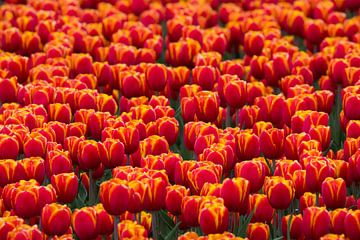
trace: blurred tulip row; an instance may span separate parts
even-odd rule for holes
[[[7,0],[0,7],[0,240],[41,239],[152,239],[156,240],[227,239],[269,240],[285,239],[360,240],[360,75],[360,2],[356,0],[194,0],[187,1],[167,0]]]

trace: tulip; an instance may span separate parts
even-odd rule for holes
[[[246,93],[246,82],[241,80],[238,80],[234,81],[230,81],[224,85],[224,94],[227,104],[231,107],[237,109],[241,108],[245,103],[247,98]]]
[[[241,132],[235,136],[236,138],[236,150],[237,158],[242,161],[243,160],[249,160],[253,158],[261,156],[260,155],[260,144],[258,136],[255,135],[248,132]]]
[[[203,153],[199,156],[199,161],[208,161],[222,166],[225,172],[229,172],[233,167],[234,163],[234,153],[232,148],[228,145],[227,145],[220,143],[215,143],[208,147],[208,148],[204,149]]]
[[[306,187],[309,191],[314,192],[320,192],[321,188],[321,183],[328,177],[332,177],[334,174],[334,170],[329,164],[322,160],[318,160],[320,161],[312,161],[306,165]]]
[[[34,133],[27,134],[24,140],[23,150],[26,157],[35,157],[39,156],[40,157],[45,157],[47,139],[43,136],[41,134],[37,133],[34,132]]]
[[[178,121],[174,118],[167,117],[163,117],[158,119],[157,118],[156,123],[159,137],[160,136],[166,137],[165,138],[169,144],[170,145],[176,144],[174,143],[176,142],[178,135],[179,129],[179,125]]]
[[[345,234],[348,238],[353,239],[355,239],[359,236],[360,232],[360,227],[358,223],[360,218],[360,210],[350,210],[347,214],[344,220],[344,224]]]
[[[0,100],[3,104],[4,103],[16,102],[17,98],[18,90],[17,79],[16,77],[13,77],[9,78],[0,78]]]
[[[74,231],[79,239],[92,239],[96,238],[98,234],[96,226],[97,218],[97,216],[96,211],[94,207],[84,207],[80,209],[75,209],[71,217],[71,221],[72,227]]]
[[[212,90],[214,85],[218,80],[220,74],[218,69],[214,67],[208,66],[196,66],[192,71],[193,79],[194,83],[198,85],[204,90]]]
[[[220,182],[220,178],[222,174],[222,167],[219,165],[215,165],[211,166],[212,165],[208,166],[199,167],[187,172],[187,176],[189,181],[192,192],[196,193],[200,192],[205,182],[214,183],[218,183]]]
[[[220,196],[224,199],[224,203],[228,210],[232,212],[238,212],[241,214],[247,213],[246,212],[248,206],[249,196],[250,190],[249,181],[243,178],[236,178],[232,179],[226,179],[224,180],[220,190]]]
[[[216,93],[208,91],[202,91],[195,94],[195,102],[197,106],[196,114],[199,119],[200,120],[206,122],[212,122],[216,120],[219,112],[219,101],[218,96]]]
[[[99,111],[104,112],[108,112],[112,115],[114,115],[116,114],[118,110],[118,106],[116,101],[113,96],[108,95],[100,93],[96,98],[96,103],[97,105],[96,109]]]
[[[108,181],[104,182],[100,185],[100,189],[99,194],[100,200],[104,207],[107,212],[112,215],[116,216],[120,215],[125,212],[128,208],[129,203],[131,194],[132,194],[129,187],[127,185],[125,181],[115,178]],[[119,202],[119,199],[121,199],[121,202]]]
[[[184,197],[181,206],[181,213],[182,213],[181,217],[181,221],[188,227],[194,227],[199,226],[199,220],[198,222],[200,204],[203,198],[204,197],[197,196],[193,195],[195,196],[188,196]]]
[[[245,32],[244,41],[244,50],[246,54],[250,56],[257,55],[261,55],[261,53],[263,49],[265,43],[265,39],[264,35],[260,32],[256,31],[250,31],[246,33]]]
[[[180,215],[181,213],[181,205],[184,198],[185,197],[190,195],[190,190],[185,188],[184,186],[178,185],[171,185],[166,188],[167,192],[165,200],[166,208],[170,213],[176,216]]]
[[[99,151],[102,164],[107,168],[113,168],[121,165],[125,165],[126,164],[124,154],[124,146],[119,140],[111,139],[107,139],[103,142],[98,144]]]
[[[48,235],[62,235],[66,233],[69,228],[71,221],[71,210],[65,205],[61,205],[56,203],[52,203],[52,204],[45,205],[41,213],[41,218],[42,230]]]
[[[64,203],[71,203],[76,197],[78,192],[79,180],[77,176],[73,173],[62,173],[60,174],[51,176],[51,185],[55,188],[58,201]]]
[[[330,127],[321,125],[319,125],[309,130],[309,134],[311,137],[311,139],[314,139],[320,142],[321,144],[321,148],[325,150],[326,149],[328,149],[330,145],[331,135]]]
[[[242,161],[244,162],[237,163],[235,167],[235,175],[236,177],[240,177],[248,180],[249,182],[250,188],[250,192],[253,193],[259,192],[257,191],[261,189],[261,188],[264,182],[265,176],[265,171],[264,167],[262,163],[258,161]]]
[[[336,209],[330,212],[331,222],[331,232],[333,233],[340,234],[345,232],[344,230],[345,226],[344,224],[344,220],[348,212],[348,210],[343,208],[338,208],[340,209]]]
[[[23,225],[24,221],[24,220],[16,216],[10,216],[6,217],[2,217],[0,221],[0,236],[2,239],[6,239],[9,232],[10,232],[18,226],[19,226]]]
[[[247,228],[247,236],[249,239],[250,240],[258,240],[262,239],[266,240],[270,239],[270,229],[268,225],[264,223],[250,223]]]
[[[62,173],[68,173],[73,171],[73,167],[69,152],[65,151],[53,150],[54,151],[49,151],[47,152],[45,161],[46,173],[49,179],[52,175],[54,175]]]
[[[99,235],[109,235],[113,233],[114,223],[114,217],[109,214],[108,214],[101,203],[100,203],[96,205],[95,204],[94,208],[96,212],[96,220],[97,218],[96,224],[97,224],[96,228]]]
[[[124,220],[117,225],[117,233],[119,237],[119,239],[133,238],[134,239],[146,239],[147,237],[147,231],[143,226],[138,224],[135,222],[128,220]]]
[[[4,134],[0,134],[0,159],[16,159],[20,149],[19,148],[19,144],[16,138]]]
[[[79,143],[78,148],[78,156],[77,156],[80,169],[89,170],[96,169],[100,164],[101,163],[100,154],[97,142],[93,140],[84,140]]]
[[[264,155],[266,157],[272,159],[281,157],[283,153],[284,134],[284,130],[272,128],[273,129],[266,130],[261,133],[259,138],[260,142],[260,150]]]
[[[32,157],[34,158],[25,158],[19,161],[18,160],[18,164],[21,164],[23,167],[26,173],[27,177],[26,179],[35,179],[39,184],[43,183],[45,176],[45,166],[44,161],[42,158],[36,157]],[[22,172],[18,168],[17,172],[20,173]]]
[[[284,178],[275,176],[270,178],[268,176],[265,180],[264,187],[264,191],[266,194],[268,198],[271,205],[276,209],[284,209],[288,208],[292,201],[295,195],[295,190],[293,184],[291,180],[285,180]]]
[[[346,185],[345,181],[341,178],[336,179],[330,178],[326,178],[322,183],[322,195],[325,205],[329,208],[338,208],[345,207],[346,197]]]
[[[299,215],[288,215],[283,217],[282,220],[282,232],[283,236],[287,236],[287,233],[289,230],[290,234],[290,238],[293,239],[298,239],[302,237],[303,237],[303,232],[302,227],[303,223],[303,219],[301,214],[297,214]],[[289,229],[288,230],[288,225],[291,228]],[[289,222],[290,220],[290,224]]]
[[[161,178],[155,178],[153,179],[144,179],[143,184],[144,182],[147,189],[146,191],[147,199],[144,204],[145,209],[149,211],[157,211],[166,207],[166,203],[165,203],[167,191],[166,188],[168,184],[168,182]]]
[[[113,138],[115,139],[119,139],[124,145],[126,154],[131,154],[135,152],[139,147],[139,144],[140,138],[138,129],[134,127],[120,127],[116,129],[116,130],[113,134]]]
[[[229,218],[229,214],[228,209],[224,206],[220,204],[210,204],[206,205],[206,203],[200,211],[199,214],[198,222],[199,220],[200,227],[204,234],[207,234],[222,233],[228,229]]]
[[[355,109],[358,103],[360,103],[360,95],[358,94],[352,94],[346,93],[343,97],[343,107],[345,115],[348,119],[355,120],[360,120],[360,116]]]
[[[293,173],[292,180],[294,184],[295,190],[295,198],[298,199],[304,194],[306,186],[305,182],[306,176],[306,171],[304,170],[297,170]]]
[[[168,79],[167,70],[165,66],[161,64],[152,64],[148,66],[146,70],[145,77],[148,85],[151,90],[159,92],[164,90],[166,84]]]
[[[32,226],[27,225],[25,224],[21,224],[23,225],[19,225],[7,234],[7,239],[24,239],[39,240],[43,239],[43,235],[36,225]]]
[[[249,207],[247,213],[249,214],[254,211],[253,218],[252,216],[251,222],[259,222],[270,223],[272,220],[275,213],[275,209],[271,206],[268,199],[266,195],[262,194],[251,194],[249,200]]]
[[[305,237],[313,239],[318,239],[322,236],[330,232],[330,215],[326,209],[325,208],[317,207],[309,207],[304,210],[303,217],[303,229],[305,236]]]

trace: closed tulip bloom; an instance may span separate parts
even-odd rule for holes
[[[224,170],[224,172],[228,172],[233,168],[234,162],[234,154],[233,150],[231,146],[220,143],[215,143],[203,150],[203,153],[199,156],[199,160],[202,161],[208,161],[222,166]]]
[[[115,132],[114,130],[113,137],[115,139],[119,139],[124,145],[126,154],[131,154],[135,152],[139,147],[140,136],[139,133],[138,129],[134,127],[118,127]]]
[[[24,140],[23,150],[26,157],[35,157],[39,156],[40,157],[44,157],[46,152],[46,147],[47,139],[42,135],[38,133],[34,132],[27,135],[26,136]]]
[[[79,239],[92,239],[96,238],[98,234],[96,226],[97,218],[96,210],[92,207],[84,207],[80,209],[76,209],[73,213],[71,217],[71,221],[72,227],[74,231]]]
[[[48,108],[50,119],[50,120],[55,121],[57,121],[65,123],[70,123],[72,119],[72,114],[71,109],[69,104],[65,104],[56,103],[52,104],[49,104]]]
[[[167,82],[168,76],[168,72],[165,66],[166,65],[158,64],[151,64],[146,68],[145,77],[150,89],[158,92],[164,90],[165,86]]]
[[[283,236],[287,236],[287,232],[290,231],[290,238],[293,239],[298,239],[302,237],[303,237],[303,232],[302,228],[303,222],[303,218],[301,214],[297,214],[299,215],[288,215],[283,217],[282,220],[282,232]],[[290,229],[288,231],[288,227],[289,225]],[[288,222],[291,221],[290,223]]]
[[[253,218],[252,216],[251,222],[259,222],[270,223],[272,220],[275,213],[275,209],[271,206],[267,197],[265,194],[251,194],[249,200],[249,207],[247,213],[249,214],[253,211],[254,211]]]
[[[95,205],[94,208],[96,212],[97,216],[96,215],[97,222],[96,220],[97,227],[97,231],[99,235],[108,235],[112,234],[114,226],[114,218],[108,213],[106,211],[101,203]]]
[[[1,160],[0,163],[0,187],[4,187],[5,185],[19,181],[22,179],[26,179],[27,178],[27,174],[25,169],[23,165],[15,160],[8,159],[6,160]]]
[[[344,234],[335,234],[329,233],[325,235],[320,238],[320,240],[347,240],[347,239]]]
[[[224,199],[224,203],[228,210],[232,212],[237,212],[241,214],[242,214],[246,213],[248,206],[250,190],[249,181],[243,178],[235,178],[233,179],[226,179],[224,180],[220,190],[220,196]]]
[[[344,220],[348,212],[349,211],[345,208],[339,208],[330,212],[331,222],[331,231],[332,233],[341,234],[345,232],[345,227]]]
[[[235,175],[236,177],[240,177],[248,180],[249,181],[250,189],[250,193],[254,193],[258,192],[261,188],[264,182],[265,178],[265,172],[264,167],[262,163],[258,161],[242,161],[244,162],[237,163],[235,167]]]
[[[271,205],[276,209],[284,209],[288,208],[292,201],[295,195],[295,188],[294,190],[293,184],[291,180],[285,180],[284,178],[275,176],[270,178],[266,178],[264,185],[264,190],[267,195],[268,198]]]
[[[309,207],[304,210],[303,217],[303,229],[305,236],[305,237],[313,239],[318,239],[326,234],[330,232],[330,215],[328,211],[324,208],[318,207]]]
[[[192,70],[193,78],[194,83],[199,85],[202,89],[207,90],[212,90],[214,86],[215,83],[217,82],[220,75],[219,71],[217,68],[210,66],[197,66]]]
[[[309,162],[306,166],[306,189],[312,192],[320,192],[322,182],[328,177],[333,177],[335,173],[333,168],[326,162],[322,160],[317,160],[319,161],[313,161]]]
[[[266,240],[270,239],[270,230],[269,225],[268,225],[264,223],[250,223],[247,228],[247,236],[249,240],[259,240],[261,239]]]
[[[245,32],[244,41],[244,50],[246,54],[250,56],[257,55],[261,55],[261,53],[265,43],[265,38],[263,34],[261,32],[257,31],[250,31],[246,33]]]
[[[260,134],[260,150],[264,155],[266,157],[272,159],[281,157],[283,153],[284,135],[284,131],[283,129],[279,129],[271,128],[273,129],[266,130]]]
[[[360,137],[360,121],[358,120],[350,120],[346,126],[346,136],[349,138],[356,138]]]
[[[56,203],[52,203],[52,204],[45,205],[41,213],[41,219],[42,229],[46,234],[51,236],[56,235],[62,235],[66,233],[71,223],[71,210],[65,205],[61,205]]]
[[[120,141],[120,140],[111,139],[107,139],[103,142],[98,144],[100,155],[101,161],[105,168],[110,168],[110,169],[121,165],[125,165],[124,145]]]
[[[127,210],[128,210],[129,200],[130,202],[130,196],[132,193],[126,182],[122,180],[115,178],[108,181],[102,183],[100,186],[99,194],[100,200],[103,205],[105,209],[109,214],[117,216],[123,213]],[[119,202],[119,199],[121,199],[121,202]]]
[[[206,182],[213,183],[219,183],[222,175],[222,167],[219,165],[211,165],[209,166],[204,166],[193,169],[187,172],[188,181],[189,181],[191,189],[193,193],[199,193]]]
[[[311,139],[309,134],[303,133],[294,133],[289,135],[285,138],[284,147],[284,153],[285,155],[288,159],[297,160],[299,159],[298,153],[298,149],[302,141],[308,141]]]
[[[308,192],[306,192],[300,197],[299,201],[300,200],[299,204],[300,212],[303,212],[306,208],[311,207],[315,207],[316,205],[316,194]],[[324,206],[324,205],[323,201],[322,196],[319,196],[319,206]]]
[[[119,239],[128,239],[126,238],[135,239],[146,239],[148,235],[146,230],[145,227],[130,220],[124,220],[118,224],[117,228]]]
[[[204,206],[203,207],[199,213],[199,219],[198,219],[200,226],[201,230],[206,234],[222,233],[228,229],[229,218],[229,214],[228,210],[224,205],[218,204],[209,204]]]
[[[260,144],[259,137],[254,134],[247,132],[244,131],[239,133],[235,136],[236,138],[236,152],[237,158],[241,161],[245,160],[249,160],[253,158],[261,156],[260,155]]]
[[[51,178],[51,185],[55,188],[57,197],[57,200],[62,203],[70,203],[76,198],[78,191],[79,180],[77,176],[72,172],[73,173],[62,173],[57,175],[53,175]]]
[[[168,186],[168,182],[163,179],[159,177],[158,178],[150,179],[144,179],[143,182],[145,185],[147,189],[146,193],[147,199],[144,204],[145,210],[152,211],[157,211],[166,207],[166,196],[167,192],[166,187]]]
[[[197,109],[196,114],[199,119],[200,120],[206,122],[212,122],[216,120],[218,116],[219,110],[219,99],[217,94],[213,92],[207,91],[202,91],[195,94],[195,101],[197,105]]]
[[[329,208],[338,208],[345,207],[346,197],[347,194],[346,185],[345,181],[341,178],[336,179],[330,178],[326,178],[322,183],[322,192],[321,190],[322,195],[325,205]]]
[[[344,220],[345,235],[351,239],[357,239],[360,234],[360,227],[359,223],[360,215],[360,210],[350,210],[347,214]]]
[[[42,158],[38,157],[33,157],[31,158],[25,158],[23,159],[18,161],[18,164],[20,164],[23,166],[27,176],[27,179],[35,179],[39,184],[43,183],[45,176],[45,166],[44,161]],[[21,169],[20,172],[21,174]]]
[[[99,166],[101,162],[100,155],[97,142],[93,140],[85,140],[81,142],[80,142],[78,146],[78,162],[81,169],[88,170],[95,169]]]
[[[186,226],[189,227],[194,227],[199,226],[198,215],[199,217],[199,210],[201,202],[203,198],[203,197],[198,196],[194,195],[195,196],[188,196],[184,197],[182,202],[181,209],[181,219]]]
[[[343,97],[343,107],[346,118],[353,120],[360,120],[360,114],[356,111],[356,107],[360,102],[360,94],[354,94],[346,93]]]
[[[245,103],[247,98],[246,93],[246,89],[247,85],[245,81],[241,80],[238,80],[234,81],[230,81],[224,85],[224,94],[227,104],[231,107],[238,109],[242,107]]]
[[[0,158],[3,159],[16,159],[20,149],[19,150],[19,145],[18,140],[14,137],[9,136],[4,134],[0,134]]]
[[[166,208],[170,213],[176,216],[180,215],[181,213],[181,205],[184,197],[189,196],[190,194],[190,190],[185,188],[184,186],[178,185],[171,185],[166,188],[167,192],[165,200]]]
[[[167,117],[164,117],[157,119],[156,122],[157,127],[159,136],[164,136],[170,146],[171,145],[175,144],[176,141],[178,136],[179,130],[179,125],[178,121],[174,118]]]
[[[49,178],[53,175],[59,174],[62,173],[68,173],[73,171],[73,165],[68,151],[64,151],[54,150],[52,151],[48,151],[46,155],[45,161],[46,173]]]

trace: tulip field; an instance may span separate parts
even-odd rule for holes
[[[112,239],[203,240],[246,239],[251,240],[360,240],[360,0],[6,0],[0,4],[0,240],[108,240]]]

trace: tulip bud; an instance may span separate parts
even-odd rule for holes
[[[270,238],[270,229],[268,225],[264,223],[250,223],[247,227],[247,236],[249,240],[256,240],[260,239],[269,240]]]
[[[360,218],[360,210],[350,210],[347,214],[344,220],[344,223],[345,235],[351,239],[356,239],[360,234],[360,227],[358,223]]]
[[[336,179],[330,178],[326,178],[322,183],[322,195],[325,205],[329,208],[338,208],[345,207],[346,197],[346,186],[345,181],[341,178]]]
[[[260,145],[258,136],[255,135],[248,132],[241,132],[235,136],[236,138],[236,151],[237,157],[240,161],[245,160],[249,160],[253,158],[261,156],[260,155]]]
[[[335,173],[333,168],[326,162],[322,160],[317,160],[319,161],[312,161],[306,165],[306,187],[309,191],[314,192],[320,192],[321,188],[321,183],[328,177],[332,177]]]
[[[298,239],[302,237],[303,237],[303,232],[302,228],[303,222],[303,218],[301,214],[297,214],[299,215],[288,215],[283,217],[282,220],[282,232],[283,236],[287,236],[287,233],[289,230],[290,234],[290,238],[293,239]],[[288,229],[288,225],[289,227],[291,229]],[[290,224],[289,222],[290,220]]]
[[[98,144],[98,145],[101,161],[105,168],[110,168],[110,169],[121,165],[125,165],[124,145],[118,140],[112,139],[107,139],[103,142]]]
[[[281,157],[283,154],[284,135],[284,131],[285,130],[272,128],[272,129],[267,130],[263,131],[260,135],[260,150],[264,155],[266,157],[272,159]]]
[[[6,239],[9,232],[10,232],[18,226],[19,226],[23,225],[24,221],[24,220],[16,216],[11,216],[5,217],[3,216],[0,221],[0,236],[2,239]]]
[[[295,195],[295,190],[293,186],[293,184],[291,180],[285,180],[284,178],[275,176],[271,178],[267,177],[264,184],[264,192],[266,193],[270,203],[275,209],[284,209],[288,208],[292,201]]]
[[[330,212],[331,222],[331,232],[333,233],[340,234],[345,232],[344,227],[345,227],[344,222],[344,220],[348,212],[348,210],[343,208],[338,208],[340,209],[336,209]]]
[[[246,54],[250,56],[257,55],[261,55],[261,53],[263,49],[265,41],[265,37],[264,36],[261,32],[255,31],[250,31],[244,34],[244,50]]]
[[[97,142],[93,140],[84,140],[79,143],[78,148],[78,157],[77,155],[79,166],[80,168],[86,170],[96,169],[100,164],[101,163],[100,154]]]
[[[160,64],[152,64],[147,67],[145,75],[147,83],[148,83],[150,89],[158,92],[163,91],[167,82],[168,75],[167,74],[167,70],[165,66]]]
[[[156,120],[156,123],[158,130],[159,137],[160,136],[166,137],[165,138],[169,144],[170,145],[176,144],[174,143],[176,142],[178,135],[179,129],[179,125],[178,121],[174,118],[167,117],[163,117]]]
[[[169,186],[166,188],[167,192],[165,201],[166,207],[167,210],[172,214],[176,216],[180,215],[181,213],[181,205],[184,198],[185,197],[190,195],[190,190],[185,188],[184,186],[178,185],[171,185],[173,186]]]
[[[204,197],[197,196],[193,195],[195,196],[188,196],[184,197],[181,206],[181,210],[182,216],[181,214],[181,219],[187,227],[194,227],[199,226],[198,215],[199,217],[199,210],[201,202],[203,198]]]
[[[224,206],[220,204],[205,204],[199,213],[199,219],[198,219],[200,226],[201,229],[204,233],[205,234],[222,233],[228,229],[229,218],[229,214],[228,209]]]
[[[199,67],[195,67],[192,71],[193,79],[194,83],[198,85],[204,90],[212,90],[214,85],[218,80],[220,74],[218,69],[214,67],[208,66],[197,66]]]
[[[242,161],[244,162],[237,163],[235,167],[235,175],[236,177],[240,177],[248,180],[249,182],[250,188],[250,192],[254,193],[258,192],[261,188],[264,182],[265,176],[265,172],[264,167],[262,163],[258,161]]]
[[[69,228],[71,221],[71,211],[66,205],[62,205],[55,203],[51,203],[53,204],[48,204],[43,207],[41,214],[41,222],[42,230],[48,235],[60,235],[58,236],[65,234]]]
[[[41,158],[37,157],[34,157],[30,158],[25,158],[21,160],[18,161],[18,164],[20,164],[23,166],[27,176],[26,180],[27,179],[35,179],[39,184],[43,183],[45,176],[45,167],[44,160]],[[20,173],[22,172],[18,170],[19,174]]]
[[[16,102],[17,98],[18,90],[18,86],[17,79],[16,77],[13,77],[9,78],[0,78],[0,102],[5,103]]]
[[[247,98],[246,93],[246,82],[241,80],[238,80],[234,81],[230,81],[224,85],[224,94],[226,101],[229,106],[237,109],[242,107],[245,103]]]
[[[81,239],[92,239],[96,238],[98,234],[96,226],[97,218],[96,210],[92,207],[84,207],[80,209],[76,209],[73,213],[71,217],[71,221],[72,227],[77,236]]]
[[[7,234],[7,239],[24,239],[39,240],[43,239],[43,235],[41,231],[38,229],[37,225],[31,226],[24,224],[20,225],[19,225]]]
[[[304,210],[303,217],[303,229],[304,233],[307,238],[316,239],[318,239],[326,234],[330,232],[330,215],[326,209],[325,208],[317,207],[309,207]]]
[[[113,216],[112,216],[106,212],[102,204],[100,203],[96,205],[95,204],[94,208],[96,212],[96,220],[97,218],[96,224],[97,224],[96,228],[99,235],[109,235],[113,233],[114,225],[114,220]]]
[[[234,153],[232,147],[229,147],[231,146],[220,143],[216,143],[212,145],[204,150],[203,152],[199,157],[199,161],[208,161],[222,166],[225,172],[229,172],[233,167],[234,163]]]
[[[127,186],[125,181],[115,178],[108,181],[104,182],[100,185],[100,189],[99,194],[100,200],[103,205],[105,209],[109,214],[117,216],[125,212],[128,208],[131,192],[129,187]],[[118,201],[121,199],[121,202]]]
[[[0,134],[0,159],[16,159],[18,155],[19,151],[19,144],[16,138],[4,134]]]
[[[60,174],[51,176],[51,185],[55,188],[57,196],[57,200],[60,202],[65,203],[71,203],[76,197],[78,192],[79,180],[77,176],[73,173],[62,173]]]
[[[224,180],[220,190],[221,199],[223,197],[225,206],[232,212],[238,212],[242,214],[246,213],[248,205],[250,188],[249,183],[249,181],[243,178],[236,178],[232,179],[226,179]]]

